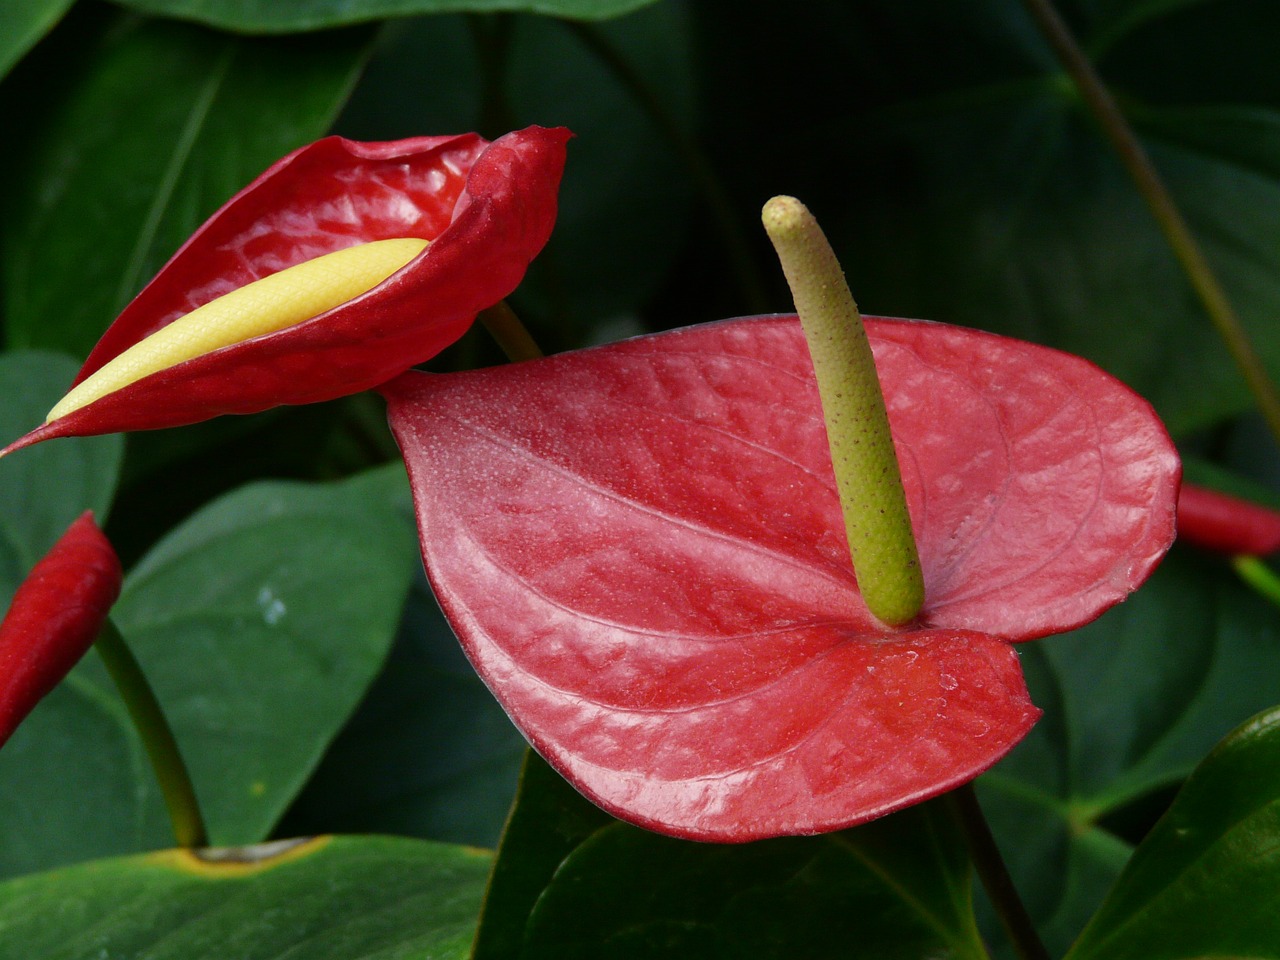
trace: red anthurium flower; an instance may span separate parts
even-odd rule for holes
[[[1179,495],[1177,519],[1179,539],[1207,549],[1235,555],[1265,556],[1280,550],[1280,512],[1227,494],[1190,484],[1183,484]]]
[[[480,674],[536,748],[585,794],[618,817],[693,840],[739,841],[844,828],[927,798],[973,778],[1007,752],[1037,719],[1011,644],[1083,625],[1137,588],[1170,545],[1180,468],[1172,444],[1147,403],[1085,360],[977,331],[913,321],[872,320],[867,323],[902,468],[926,586],[926,604],[916,623],[887,628],[866,612],[849,558],[822,416],[805,341],[794,317],[764,317],[707,325],[507,367],[446,376],[407,373],[381,388],[412,479],[426,565],[439,599]]]
[[[21,584],[0,627],[0,745],[5,742],[29,712],[66,675],[92,645],[121,589],[122,569],[113,548],[95,524],[91,513],[86,512],[75,522]]]
[[[319,285],[314,270],[285,291],[257,296],[250,285],[333,254],[376,241],[416,240],[347,295],[351,264],[334,265],[318,279],[343,281],[313,302],[317,313],[288,318],[278,330],[233,334],[224,345],[157,370],[84,405],[59,414],[3,452],[50,438],[181,425],[228,413],[249,413],[280,405],[322,401],[370,388],[429,358],[460,337],[478,313],[513,291],[552,230],[568,131],[532,127],[489,142],[475,135],[421,138],[385,143],[360,143],[333,137],[311,144],[282,159],[220,209],[187,242],[105,333],[76,379],[77,386],[160,329],[231,293],[255,301],[235,309],[252,315],[263,301],[299,303]]]

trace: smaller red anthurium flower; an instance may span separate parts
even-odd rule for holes
[[[1190,484],[1183,484],[1179,495],[1177,519],[1179,540],[1210,550],[1233,555],[1267,556],[1280,549],[1280,512],[1218,491]]]
[[[924,605],[916,619],[888,627],[867,611],[852,566],[813,367],[798,319],[782,315],[710,324],[495,369],[439,376],[409,372],[381,387],[411,477],[427,573],[473,665],[536,749],[584,794],[616,816],[673,835],[702,840],[737,841],[842,829],[936,795],[976,777],[1011,749],[1037,720],[1012,644],[1084,625],[1140,585],[1172,543],[1180,463],[1163,427],[1146,402],[1086,360],[978,331],[916,321],[868,319],[866,327],[883,391],[923,574]]]
[[[75,521],[17,590],[0,628],[0,744],[4,743],[35,705],[57,685],[93,644],[121,588],[122,570],[115,552],[88,511]]]
[[[431,357],[461,336],[479,312],[511,294],[552,232],[569,131],[532,127],[488,142],[474,134],[365,144],[333,136],[301,148],[275,164],[214,214],[186,243],[109,328],[90,355],[67,397],[52,410],[47,422],[0,453],[47,439],[190,424],[223,414],[256,412],[278,405],[318,402],[368,389]]]

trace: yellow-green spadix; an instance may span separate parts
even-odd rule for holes
[[[420,238],[395,238],[356,245],[300,263],[235,290],[185,314],[113,358],[71,390],[49,413],[45,422],[52,422],[149,375],[222,348],[294,325],[332,309],[377,286],[413,260],[429,243]]]

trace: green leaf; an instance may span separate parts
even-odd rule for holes
[[[1052,953],[1061,955],[1097,908],[1147,824],[1126,828],[1131,814],[1159,804],[1225,732],[1276,698],[1280,663],[1280,626],[1273,608],[1239,583],[1225,562],[1178,547],[1140,592],[1086,628],[1019,648],[1033,699],[1046,715],[1021,745],[979,783],[979,792],[1012,873]]]
[[[531,913],[521,958],[662,958],[676,956],[749,956],[753,958],[845,958],[851,954],[894,960],[986,957],[972,916],[967,856],[953,822],[937,803],[917,807],[853,830],[818,837],[781,839],[736,846],[705,845],[671,839],[618,823],[595,832],[562,863]]]
[[[291,832],[387,832],[487,847],[495,847],[514,794],[526,742],[471,667],[438,607],[424,576],[419,575],[412,588],[396,643],[382,671],[353,718],[342,731],[291,810],[284,826]],[[408,511],[407,481],[401,490]]]
[[[93,509],[99,523],[104,525],[115,491],[124,444],[122,438],[114,436],[54,442],[25,450],[0,460],[0,600],[6,609],[10,596],[35,563],[65,531],[68,525],[87,509]],[[0,355],[0,436],[5,444],[40,424],[75,376],[79,364],[66,357],[45,352],[24,351]]]
[[[348,31],[284,40],[248,40],[169,23],[124,18],[103,23],[89,41],[68,39],[50,51],[22,88],[40,105],[37,111],[17,92],[19,118],[7,132],[25,147],[7,160],[13,167],[0,208],[6,220],[3,241],[4,300],[11,344],[51,346],[84,355],[119,311],[207,216],[281,155],[324,132],[346,96],[364,56],[368,31]],[[55,78],[40,77],[41,66]]]
[[[74,0],[8,0],[0,9],[0,77],[4,76],[53,26],[73,4]]]
[[[248,32],[288,32],[320,29],[391,17],[458,12],[489,13],[504,11],[537,13],[553,16],[593,20],[618,16],[655,2],[651,0],[354,0],[198,0],[121,0],[125,5],[144,12],[198,21],[224,29]]]
[[[1280,887],[1280,708],[1273,708],[1253,718],[1226,738],[1193,773],[1168,812],[1139,847],[1109,897],[1069,955],[1073,960],[1104,960],[1126,958],[1243,957],[1280,958],[1280,912],[1277,908],[1277,891]]]
[[[487,856],[468,849],[386,837],[327,837],[197,854],[173,851],[95,862],[0,883],[0,958],[7,960],[82,960],[89,957],[171,957],[186,960],[273,960],[287,955],[292,960],[395,960],[465,958],[490,861]]]
[[[614,958],[719,956],[845,958],[854,944],[860,955],[889,959],[986,958],[973,919],[968,858],[955,821],[942,803],[925,804],[856,829],[810,838],[791,838],[740,845],[710,845],[672,839],[616,822],[582,798],[540,758],[530,751],[491,879],[472,960],[609,957]]]
[[[803,30],[792,28],[793,7],[745,0],[731,27],[705,23],[717,46],[707,60],[719,109],[711,139],[725,168],[737,171],[742,202],[785,189],[807,201],[833,238],[864,310],[978,326],[1067,349],[1095,360],[1152,400],[1175,434],[1183,434],[1243,410],[1249,403],[1242,382],[1134,187],[1018,0],[984,0],[960,5],[932,0],[887,0],[825,5],[806,14]],[[1270,39],[1280,30],[1280,6],[1263,0],[1181,3],[1112,2],[1062,4],[1099,63],[1275,375],[1280,373],[1280,339],[1267,333],[1280,308],[1280,246],[1276,245],[1273,212],[1280,207],[1280,77]],[[761,153],[761,117],[768,117],[767,140],[791,151]],[[760,67],[761,49],[769,50],[770,69]]]
[[[519,787],[496,858],[472,955],[472,960],[503,960],[520,956],[531,912],[566,857],[598,830],[616,822],[580,795],[534,751],[526,749],[520,774]]]
[[[380,667],[393,638],[416,555],[412,528],[387,503],[401,471],[398,465],[343,483],[319,486],[262,482],[213,502],[165,538],[131,571],[113,617],[154,686],[191,771],[214,843],[248,843],[264,838],[298,791]],[[169,842],[154,778],[124,709],[96,657],[89,657],[32,715],[0,754],[0,822],[23,825],[23,830],[0,830],[0,872],[12,874],[96,856],[159,847]]]

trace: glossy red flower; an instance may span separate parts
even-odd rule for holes
[[[623,820],[700,840],[734,841],[841,829],[930,797],[975,777],[1007,752],[1037,720],[1011,644],[1081,626],[1137,588],[1170,546],[1180,466],[1168,436],[1146,402],[1085,360],[981,332],[912,321],[870,320],[867,324],[899,454],[926,586],[926,604],[916,623],[887,628],[866,612],[853,576],[808,349],[794,317],[765,317],[706,325],[512,366],[447,376],[408,373],[381,387],[411,477],[426,565],[437,596],[479,673],[538,751],[587,796]]]
[[[1224,493],[1190,484],[1183,484],[1178,503],[1178,536],[1180,540],[1207,549],[1234,555],[1268,556],[1280,549],[1280,512]]]
[[[117,556],[88,511],[75,521],[17,589],[0,629],[0,744],[4,743],[35,705],[54,688],[92,645],[121,589],[122,571]]]
[[[387,143],[359,143],[331,136],[284,157],[220,209],[183,246],[105,333],[76,378],[76,385],[150,335],[198,307],[270,275],[357,244],[394,238],[419,238],[431,244],[386,279],[357,296],[302,322],[225,346],[151,374],[44,425],[12,444],[4,453],[48,438],[182,425],[229,413],[251,413],[275,406],[321,401],[368,389],[435,355],[465,332],[475,315],[513,291],[552,230],[569,131],[532,127],[489,142],[475,135],[419,138]]]

